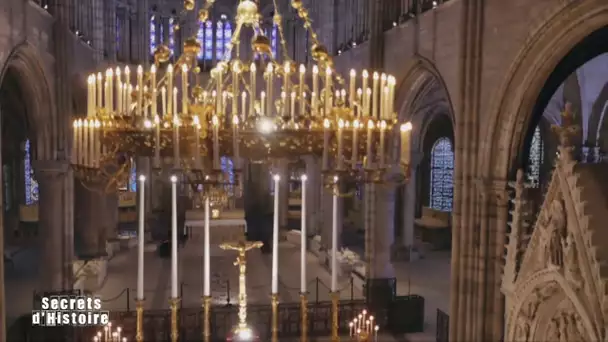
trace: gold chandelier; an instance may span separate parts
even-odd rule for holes
[[[308,13],[299,0],[292,0],[292,4],[312,38],[311,55],[315,62],[312,66],[298,65],[285,54],[281,63],[272,53],[271,45],[260,26],[261,17],[256,1],[241,0],[237,8],[236,27],[225,56],[211,71],[209,81],[203,85],[201,71],[196,62],[202,44],[194,38],[185,39],[182,55],[172,63],[170,49],[162,44],[155,52],[155,63],[146,71],[141,65],[133,72],[127,67],[115,67],[88,77],[88,118],[74,122],[74,149],[72,162],[77,169],[99,170],[104,162],[116,159],[116,153],[152,157],[154,168],[160,168],[162,158],[172,157],[174,170],[190,170],[205,175],[220,172],[220,156],[231,156],[238,173],[243,157],[252,160],[272,160],[310,155],[321,156],[324,175],[373,175],[373,180],[381,182],[383,173],[392,165],[396,165],[402,174],[406,174],[409,163],[409,139],[411,124],[407,123],[397,129],[394,109],[396,78],[383,73],[351,70],[346,80],[336,73],[333,61],[313,30]],[[240,56],[241,32],[250,28],[254,34],[250,49],[259,57],[248,60]],[[387,156],[387,142],[401,131],[401,154],[397,162]],[[285,45],[280,14],[275,4],[274,22],[277,26],[281,43]],[[214,0],[208,0],[198,14],[199,21],[205,22]],[[186,0],[184,9],[193,11],[192,1]]]

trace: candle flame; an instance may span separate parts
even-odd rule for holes
[[[343,120],[341,118],[338,123],[338,127],[341,129],[344,128],[344,124],[345,125]]]
[[[170,181],[173,183],[176,183],[177,181],[177,176],[173,175],[170,177]]]
[[[373,74],[373,78],[374,80],[378,80],[379,79],[379,75],[378,72],[374,72]]]
[[[279,174],[275,174],[273,177],[273,179],[275,182],[279,182],[280,180],[280,176]]]
[[[182,67],[182,72],[185,73],[188,71],[188,65],[184,63],[183,65],[182,63],[181,69]]]
[[[358,119],[355,119],[353,123],[354,128],[357,129],[360,127],[360,123]]]
[[[173,65],[171,64],[170,63],[167,67],[167,73],[173,73]]]
[[[313,72],[314,74],[318,74],[319,70],[319,69],[317,65],[314,65],[313,68]]]
[[[351,69],[350,72],[350,76],[354,78],[355,76],[356,78],[356,71],[355,69]]]
[[[374,124],[373,121],[369,120],[371,121],[368,121],[368,129],[372,129],[374,128]]]
[[[143,75],[143,69],[142,65],[138,65],[137,70],[137,74],[139,75]]]
[[[302,176],[301,174],[301,179],[303,182],[307,181],[307,176],[308,175],[304,174]]]
[[[413,127],[412,126],[411,122],[407,122],[407,123],[401,125],[400,128],[400,129],[402,132],[411,131]]]
[[[323,124],[325,128],[329,128],[330,126],[330,121],[328,119],[324,119],[324,123]]]
[[[154,65],[152,65],[150,71],[150,72],[154,74],[155,72],[156,74],[156,66]]]
[[[255,63],[252,62],[250,68],[250,72],[256,72],[257,68]]]
[[[306,68],[302,63],[299,68],[299,72],[302,74],[304,74],[306,72]]]
[[[364,78],[368,78],[369,76],[369,74],[367,70],[363,70],[362,73],[362,77]]]
[[[234,115],[233,118],[233,124],[238,125],[239,123],[239,119],[237,115]]]
[[[116,67],[115,73],[117,77],[120,76],[121,72],[119,67]]]
[[[146,176],[142,174],[139,176],[139,181],[143,183],[146,181]]]

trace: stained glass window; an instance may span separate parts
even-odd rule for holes
[[[452,210],[453,190],[453,184],[454,154],[452,150],[452,146],[449,138],[444,137],[437,140],[433,146],[431,152],[431,180],[430,184],[431,190],[430,203],[430,207],[437,210],[449,212]]]
[[[200,61],[204,57],[205,45],[206,40],[205,37],[205,27],[206,23],[199,23],[199,28],[197,32],[197,39],[201,47],[201,48],[198,54],[197,53],[197,57]]]
[[[224,45],[222,44],[224,40],[224,30],[223,26],[224,24],[222,21],[218,21],[216,25],[216,59],[219,60],[223,59]]]
[[[24,150],[24,169],[25,191],[25,205],[31,205],[37,203],[39,198],[39,190],[38,183],[34,177],[34,172],[31,163],[31,150],[30,152],[31,145],[29,140],[26,140]]]
[[[204,41],[204,56],[206,60],[212,60],[213,58],[213,25],[211,21],[207,21],[205,24]]]
[[[274,59],[277,55],[277,41],[278,31],[277,26],[278,25],[274,24],[272,29],[271,36],[271,47]]]
[[[175,51],[175,41],[174,18],[170,18],[169,21],[168,29],[169,37],[168,36],[169,42],[169,48],[171,52],[172,57],[173,56]]]
[[[12,197],[11,192],[12,176],[11,169],[9,165],[3,165],[4,194],[3,199],[4,207],[6,212],[12,208]]]
[[[151,16],[150,21],[150,54],[153,55],[156,48],[156,21],[155,16]]]
[[[231,23],[226,21],[224,21],[224,29],[223,40],[224,41],[218,42],[222,44],[224,48],[223,57],[226,58],[228,53],[229,53],[230,49],[232,34],[232,30]]]
[[[228,158],[230,157],[221,157],[220,164],[224,177],[224,182],[226,182],[232,184],[235,182],[234,167],[232,159]],[[233,189],[234,189],[233,185],[228,185],[226,186],[226,190],[230,196],[234,195],[233,194]]]
[[[534,131],[531,142],[528,160],[528,170],[527,174],[528,182],[535,188],[539,187],[540,183],[540,171],[544,156],[543,152],[544,148],[544,144],[541,135],[540,128],[537,126]]]
[[[128,191],[133,192],[137,192],[137,170],[136,165],[133,161],[132,166],[130,172],[129,178]]]

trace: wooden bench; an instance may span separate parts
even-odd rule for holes
[[[451,245],[451,212],[446,212],[427,207],[422,207],[422,216],[415,220],[416,227],[418,228],[422,241],[430,244],[434,250],[449,249]]]

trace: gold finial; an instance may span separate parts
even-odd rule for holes
[[[209,16],[209,13],[207,9],[200,9],[198,13],[198,21],[201,23],[203,23],[207,21]]]
[[[194,0],[184,0],[184,8],[188,11],[192,11],[194,9],[195,5]]]
[[[558,136],[558,138],[562,147],[570,147],[574,145],[573,138],[580,130],[580,127],[574,121],[575,115],[572,111],[571,103],[566,103],[562,112],[561,115],[562,120],[561,125],[553,125],[552,129]]]

